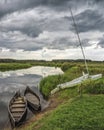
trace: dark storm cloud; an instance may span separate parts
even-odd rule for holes
[[[104,19],[102,14],[101,14],[96,10],[92,11],[94,10],[86,10],[86,11],[82,13],[77,16],[76,17],[76,21],[78,21],[77,24],[78,22],[79,32],[84,32],[92,30],[97,30],[104,31],[104,26],[103,28],[104,23]]]
[[[0,17],[2,17],[7,14],[17,11],[23,10],[31,8],[38,6],[59,6],[64,4],[69,1],[67,0],[1,0],[0,3]]]
[[[27,35],[31,37],[38,37],[39,34],[42,33],[41,25],[39,24],[44,23],[44,19],[40,18],[40,20],[37,20],[35,17],[35,13],[34,9],[28,9],[30,10],[19,12],[21,13],[17,12],[13,14],[9,15],[1,20],[0,25],[0,31],[7,32],[12,31],[10,32],[18,31],[22,32],[22,33]]]
[[[86,10],[83,12],[77,15],[76,14],[74,18],[76,23],[77,23],[77,27],[79,32],[85,32],[89,31],[94,30],[104,31],[104,25],[103,27],[104,23],[104,20],[103,15],[96,10],[88,10],[90,9]],[[65,19],[68,19],[72,25],[72,30],[75,30],[75,28],[73,24],[72,17],[65,17]]]
[[[82,0],[76,1],[78,0],[1,0],[0,3],[0,17],[2,17],[13,12],[27,9],[32,8],[39,6],[46,6],[51,7],[55,9],[61,8],[61,10],[63,9],[65,10],[69,8],[67,7],[72,7],[76,8],[76,6],[79,6],[85,4],[85,3],[89,5],[95,2],[96,4],[95,0],[85,0],[87,1]]]
[[[56,6],[60,7],[65,7],[64,10],[65,11],[66,6],[70,6],[73,5],[73,7],[76,7],[76,1],[78,6],[79,5],[80,6],[86,3],[87,4],[92,3],[90,2],[95,2],[96,4],[95,0],[85,0],[87,1],[79,0],[78,3],[77,0],[21,0],[3,0],[1,1],[5,1],[0,4],[0,15],[1,17],[4,16],[9,13],[13,13],[14,11],[18,11],[22,10],[22,11],[29,8],[31,11],[31,8],[41,5],[47,6],[51,6],[55,7]],[[58,24],[64,21],[65,19],[62,21],[62,19],[60,20],[55,19],[57,20],[50,21],[50,19],[45,25],[44,23],[43,18],[42,20],[37,22],[32,20],[27,23],[24,22],[23,26],[22,27],[20,23],[20,27],[16,21],[16,23],[13,27],[13,24],[11,28],[10,24],[7,28],[3,27],[5,29],[7,29],[7,31],[20,31],[28,35],[33,37],[37,37],[43,30],[42,29],[50,30],[52,31],[58,28],[62,28],[62,26],[57,26]],[[104,24],[104,21],[102,19],[101,13],[100,15],[96,9],[95,11],[89,10],[85,10],[85,11],[75,16],[75,18],[78,24],[78,28],[79,32],[85,32],[90,30],[90,29],[94,30],[98,29],[103,31],[103,28],[100,26]],[[63,30],[64,28],[64,27],[69,28],[68,25],[69,19],[70,21],[72,20],[71,17],[67,20],[67,23],[64,22],[64,23]],[[42,23],[44,24],[43,26],[45,27],[43,27],[39,24]],[[56,24],[56,28],[55,26]],[[70,12],[69,13],[70,15]],[[28,21],[28,18],[27,19]],[[2,27],[1,28],[2,30]]]

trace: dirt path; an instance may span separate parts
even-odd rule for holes
[[[48,102],[48,107],[43,110],[39,113],[36,114],[24,123],[24,125],[23,125],[19,128],[16,130],[24,130],[28,127],[33,123],[40,120],[41,119],[43,119],[41,118],[48,114],[52,112],[57,106],[63,102],[62,100],[57,99],[57,95],[53,95],[55,96],[51,96]],[[38,124],[34,126],[34,130],[36,129],[37,130],[41,125],[42,124]]]

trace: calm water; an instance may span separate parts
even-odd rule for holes
[[[26,87],[26,85],[28,85],[41,96],[42,103],[43,103],[43,107],[45,107],[44,105],[47,105],[45,101],[42,99],[42,95],[39,92],[37,87],[39,83],[42,78],[42,77],[50,75],[58,74],[62,74],[63,73],[59,68],[49,67],[43,67],[37,66],[39,67],[32,67],[28,69],[25,69],[13,71],[0,72],[0,130],[2,130],[5,126],[8,120],[8,110],[7,112],[8,103],[14,94],[14,92],[20,89],[20,90],[22,94]]]

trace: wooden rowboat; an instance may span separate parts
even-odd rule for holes
[[[41,109],[40,99],[38,95],[31,89],[27,86],[25,92],[24,91],[24,96],[25,96],[27,100],[28,108],[34,113],[39,112]]]
[[[8,108],[8,112],[11,125],[12,128],[17,127],[22,124],[25,120],[27,115],[27,99],[26,101],[25,97],[22,97],[19,91],[17,92],[16,93],[12,99],[10,100]]]

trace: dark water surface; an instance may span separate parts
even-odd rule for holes
[[[28,69],[17,70],[15,71],[0,72],[0,130],[3,130],[6,126],[8,122],[8,104],[10,100],[13,96],[16,91],[20,89],[21,93],[23,94],[24,91],[27,85],[28,85],[41,97],[42,109],[47,106],[47,101],[46,103],[42,97],[41,93],[39,92],[38,87],[37,87],[39,83],[43,76],[51,75],[56,74],[60,74],[64,73],[58,68],[50,67],[43,67],[37,66],[39,67],[32,67]],[[29,118],[29,117],[30,116],[26,117]]]

